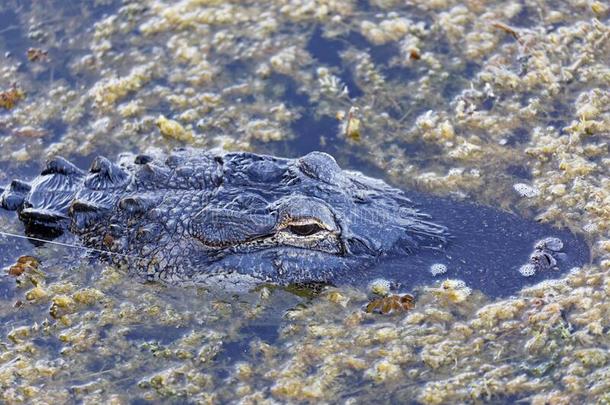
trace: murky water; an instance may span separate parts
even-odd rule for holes
[[[591,249],[591,262],[537,285],[514,274],[487,282],[465,269],[428,280],[416,290],[415,309],[387,317],[364,312],[368,290],[355,287],[330,288],[318,294],[266,287],[242,294],[228,294],[220,290],[141,283],[79,249],[33,242],[9,236],[0,237],[0,266],[8,268],[23,254],[37,259],[20,276],[0,274],[0,400],[9,403],[40,401],[141,403],[166,402],[370,401],[459,402],[599,402],[610,401],[609,321],[610,305],[610,192],[608,142],[610,135],[610,35],[608,6],[602,2],[386,1],[289,0],[236,2],[216,1],[88,1],[82,2],[2,0],[0,8],[0,185],[14,178],[32,178],[50,156],[62,155],[85,168],[98,153],[113,158],[120,152],[180,146],[254,151],[292,157],[319,149],[333,154],[342,167],[360,170],[402,188],[491,207],[576,232]],[[22,236],[24,230],[15,215],[1,213],[0,229]],[[494,277],[513,264],[498,262]]]

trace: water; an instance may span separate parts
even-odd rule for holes
[[[356,169],[414,193],[414,199],[457,229],[456,255],[475,261],[474,249],[482,250],[483,265],[461,264],[441,276],[405,281],[415,284],[416,306],[411,311],[388,317],[362,312],[369,298],[365,287],[330,288],[319,294],[265,287],[244,294],[142,283],[76,249],[0,237],[0,266],[11,266],[20,255],[36,256],[40,272],[29,270],[20,277],[0,275],[0,398],[7,403],[43,398],[63,402],[226,402],[270,399],[278,401],[415,401],[419,403],[544,401],[591,402],[607,400],[608,350],[608,229],[607,127],[609,119],[606,71],[610,61],[607,12],[602,5],[583,6],[560,2],[530,6],[515,2],[464,3],[450,2],[321,2],[310,8],[307,2],[226,2],[88,1],[74,5],[59,1],[17,2],[3,0],[0,9],[0,92],[16,84],[26,95],[9,110],[0,108],[0,183],[36,176],[47,157],[61,154],[85,168],[97,154],[109,156],[155,148],[166,150],[185,144],[157,128],[160,115],[179,122],[193,147],[241,149],[292,157],[319,149],[333,154],[343,168]],[[524,279],[515,269],[536,240],[552,232],[569,241],[573,236],[562,228],[581,234],[562,271]],[[484,232],[484,238],[467,238],[486,215],[518,233]],[[23,227],[14,215],[0,215],[1,230],[23,235]],[[539,189],[538,197],[524,198],[513,190],[517,182]],[[351,106],[360,126],[356,136],[345,131]],[[47,51],[47,57],[35,62],[27,58],[28,47]],[[445,202],[430,194],[462,201],[448,217]],[[463,280],[472,291],[466,293],[445,280]],[[583,239],[591,249],[591,266],[582,250]],[[404,262],[383,269],[400,274]],[[555,281],[533,287],[546,276]],[[492,269],[481,277],[476,268]],[[458,225],[467,216],[475,222]]]

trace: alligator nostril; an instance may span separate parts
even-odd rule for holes
[[[140,154],[135,157],[134,162],[135,164],[142,165],[151,162],[153,159],[153,157],[149,155],[141,154]]]

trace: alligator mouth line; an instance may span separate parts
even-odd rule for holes
[[[330,241],[334,249],[319,247],[317,248],[311,245],[301,245],[286,243],[281,240],[276,233],[272,233],[234,242],[228,241],[222,242],[199,240],[197,241],[206,248],[210,249],[207,253],[209,257],[214,258],[214,261],[219,260],[230,254],[245,254],[262,251],[274,252],[297,253],[310,253],[323,254],[338,257],[343,257],[347,256],[348,250],[338,233],[328,232],[334,240]],[[318,237],[319,241],[328,241],[327,238]]]
[[[274,236],[274,234],[267,234],[246,239],[238,240],[220,240],[216,241],[212,240],[198,238],[199,242],[205,247],[217,250],[237,249],[241,246],[247,245],[250,246],[255,244],[259,241],[264,241]]]

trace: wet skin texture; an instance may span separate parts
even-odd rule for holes
[[[49,161],[41,174],[30,182],[14,181],[3,190],[0,201],[3,208],[17,211],[28,235],[49,238],[62,234],[73,235],[83,246],[109,253],[98,253],[104,260],[127,265],[130,271],[148,280],[160,280],[171,283],[199,283],[243,290],[264,282],[282,285],[301,284],[363,285],[380,276],[408,289],[434,280],[429,268],[434,263],[446,264],[448,272],[442,276],[463,279],[470,286],[495,296],[512,294],[527,283],[551,277],[589,261],[589,251],[585,241],[571,233],[487,207],[402,191],[355,171],[342,170],[330,155],[316,151],[295,160],[254,154],[180,149],[169,155],[122,155],[116,164],[103,157],[96,158],[87,172],[60,158]],[[517,270],[526,264],[536,272],[533,277],[525,277]]]

